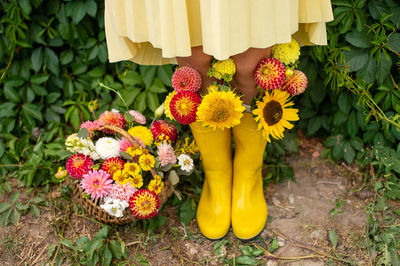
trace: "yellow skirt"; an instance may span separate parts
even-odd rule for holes
[[[105,0],[105,23],[106,37],[110,62],[129,60],[139,64],[148,65],[176,64],[176,57],[185,57],[191,55],[191,47],[202,45],[204,52],[219,60],[224,60],[235,54],[241,53],[250,48],[266,48],[278,43],[289,43],[292,35],[302,45],[323,45],[327,43],[325,22],[331,21],[333,17],[330,0]]]

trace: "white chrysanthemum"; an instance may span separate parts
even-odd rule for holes
[[[103,209],[108,213],[111,215],[120,218],[118,217],[123,217],[123,210],[129,206],[129,202],[125,201],[119,199],[105,198],[105,203],[99,206]]]
[[[182,170],[189,172],[192,171],[194,167],[193,160],[191,157],[185,154],[182,154],[178,156],[178,162],[181,167],[181,171]]]
[[[105,137],[101,138],[96,142],[95,149],[101,158],[105,160],[114,157],[119,157],[120,147],[119,141],[113,138],[108,137]]]
[[[73,153],[80,153],[90,157],[94,160],[98,160],[100,157],[97,153],[95,149],[95,147],[91,139],[90,138],[86,139],[81,138],[76,135],[78,134],[72,134],[67,138],[65,143],[66,147],[67,150],[72,152]]]

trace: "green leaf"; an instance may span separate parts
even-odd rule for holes
[[[69,248],[73,248],[73,242],[72,244],[71,240],[63,238],[64,239],[61,239],[59,243]]]
[[[373,57],[369,57],[368,64],[366,65],[356,73],[357,77],[360,78],[364,79],[364,81],[368,84],[373,83],[375,80],[376,67],[377,67],[376,59]]]
[[[0,104],[0,118],[7,117],[11,117],[16,115],[16,114],[15,110],[13,110],[16,105],[15,103],[11,102],[6,102],[2,104]]]
[[[158,94],[153,93],[149,93],[151,92],[147,93],[147,104],[148,108],[154,112],[158,107],[160,105],[159,102],[157,95]]]
[[[36,205],[32,205],[30,209],[31,212],[34,217],[38,218],[40,215],[40,210]]]
[[[173,73],[171,65],[161,65],[163,66],[158,66],[157,76],[165,86],[172,87],[171,79]]]
[[[31,82],[32,83],[37,84],[41,84],[45,82],[49,79],[50,75],[42,74],[35,74],[37,75],[33,75],[30,80]]]
[[[96,16],[97,8],[97,3],[93,0],[89,0],[88,1],[87,0],[85,4],[87,15],[88,13],[91,17],[95,17]]]
[[[338,99],[338,105],[340,109],[344,114],[348,114],[350,110],[351,106],[351,99],[349,94],[347,93],[341,93]]]
[[[47,94],[47,93],[46,89],[42,86],[34,84],[31,84],[31,87],[35,94],[39,96],[46,96]]]
[[[143,112],[147,107],[146,103],[147,93],[144,91],[143,91],[136,97],[134,105],[136,111],[137,110],[139,112]]]
[[[369,48],[371,45],[371,39],[368,34],[368,32],[365,28],[364,30],[360,32],[356,30],[353,30],[353,31],[346,34],[345,37],[346,41],[353,45],[353,46],[361,48]]]
[[[71,16],[74,24],[77,24],[82,20],[86,13],[86,9],[85,4],[83,1],[75,1],[77,2],[73,2],[72,5]]]
[[[0,213],[2,213],[7,210],[11,208],[12,206],[12,204],[8,202],[4,202],[0,204]]]
[[[12,87],[5,85],[4,88],[4,96],[9,100],[16,103],[20,102],[20,98],[16,91]]]
[[[1,214],[0,219],[1,224],[4,226],[8,225],[9,221],[9,218],[11,213],[13,209],[11,208],[8,209]]]
[[[321,117],[318,116],[308,122],[307,133],[308,135],[312,135],[316,133],[321,127],[322,123],[321,122]]]
[[[33,70],[36,72],[37,72],[41,69],[43,62],[43,51],[42,47],[39,47],[34,50],[31,56],[31,61]]]
[[[157,68],[156,66],[140,66],[140,72],[143,78],[145,85],[146,88],[148,88],[153,84],[153,80],[155,76]]]
[[[394,50],[395,52],[400,53],[400,33],[394,33],[392,34],[391,34],[388,40],[388,44],[390,48]]]
[[[5,146],[3,142],[1,140],[0,143],[0,159],[2,157],[5,151]]]
[[[350,142],[351,145],[355,150],[360,151],[362,150],[364,145],[363,144],[360,138],[356,137],[354,138],[352,138]]]
[[[65,65],[71,62],[72,62],[74,55],[72,51],[70,50],[65,50],[61,52],[60,57],[60,61],[62,65]]]
[[[355,152],[353,148],[351,147],[350,143],[346,142],[344,145],[343,150],[343,157],[348,165],[350,165],[352,162],[355,156]]]
[[[80,125],[80,120],[79,111],[77,107],[75,106],[73,106],[73,108],[71,112],[70,119],[71,123],[75,129],[78,129]]]
[[[194,201],[190,198],[189,198],[180,206],[179,211],[180,211],[179,216],[181,221],[186,225],[195,217],[196,210]]]
[[[19,223],[20,219],[20,213],[15,209],[16,208],[12,209],[10,216],[10,221],[11,221],[13,225],[17,225]]]
[[[99,232],[95,235],[95,238],[107,238],[109,231],[110,227],[108,226],[103,226]]]
[[[94,238],[93,241],[92,241],[87,245],[86,250],[86,254],[89,260],[92,260],[94,251],[97,251],[103,246],[104,240],[103,238]]]
[[[28,116],[31,116],[36,119],[40,121],[42,121],[43,117],[42,118],[42,113],[38,110],[37,105],[35,105],[31,103],[26,103],[22,105],[22,109],[24,113]]]
[[[110,265],[112,260],[112,253],[107,245],[104,249],[103,256],[103,261],[102,265]]]
[[[329,239],[334,249],[336,249],[337,244],[338,242],[338,238],[337,234],[334,230],[330,230],[332,231],[329,231]]]
[[[389,74],[392,64],[392,62],[390,58],[387,58],[383,52],[381,52],[380,55],[380,59],[377,66],[376,77],[377,80],[379,84],[382,84],[386,78]]]
[[[44,57],[44,61],[46,65],[46,66],[51,72],[57,76],[58,76],[59,72],[59,61],[58,57],[55,52],[51,49],[47,47],[45,48]]]
[[[239,264],[246,265],[257,265],[261,262],[255,258],[251,256],[241,256],[237,258],[234,258],[236,264],[241,265]]]
[[[122,252],[121,245],[121,244],[115,240],[111,240],[108,245],[112,253],[114,258],[121,259],[123,254]]]
[[[354,138],[358,132],[358,123],[355,111],[352,111],[349,117],[348,116],[347,125],[347,130],[352,139],[353,138]]]
[[[138,73],[134,71],[129,71],[124,75],[120,76],[120,80],[126,85],[134,86],[138,84],[143,84],[143,80],[142,76]]]
[[[30,0],[19,0],[18,3],[25,14],[28,15],[31,13],[32,8],[30,4]]]
[[[14,192],[11,196],[10,199],[12,203],[15,203],[19,197],[20,196],[20,192],[16,191],[18,192]]]
[[[350,66],[349,67],[350,71],[357,71],[364,67],[367,63],[369,58],[369,54],[368,50],[364,49],[360,49],[354,48],[350,51],[344,51],[343,53],[345,57],[346,64]]]
[[[78,132],[78,135],[77,135],[79,138],[86,139],[89,137],[89,133],[87,129],[85,128],[80,128]]]
[[[56,92],[51,92],[53,93],[49,93],[47,96],[47,103],[51,104],[55,102],[61,95],[60,93]]]

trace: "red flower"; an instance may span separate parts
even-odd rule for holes
[[[298,70],[294,70],[294,74],[286,79],[282,85],[281,91],[286,91],[290,94],[294,96],[294,95],[298,95],[304,92],[307,86],[308,82],[306,75],[302,72]]]
[[[175,120],[182,124],[188,124],[192,123],[196,121],[196,115],[197,109],[201,102],[200,96],[193,92],[187,91],[182,91],[173,96],[170,103],[170,109],[171,113]]]
[[[100,115],[98,119],[98,121],[99,121],[104,124],[116,126],[122,128],[124,128],[126,124],[126,121],[124,115],[118,112],[108,111],[106,111]],[[112,130],[108,129],[104,129],[104,132],[108,134],[114,134],[116,133]]]
[[[159,199],[156,193],[147,189],[141,189],[137,191],[130,197],[129,202],[129,207],[131,211],[134,216],[140,219],[148,219],[156,215],[160,206]]]
[[[167,121],[163,120],[157,120],[151,125],[150,129],[156,141],[169,140],[174,143],[178,135],[178,131],[172,122]],[[167,137],[169,138],[167,140],[166,136]]]
[[[254,75],[257,85],[264,89],[269,90],[276,89],[280,87],[284,81],[286,77],[286,69],[284,65],[278,59],[274,58],[265,58],[260,61],[256,67]]]
[[[122,170],[124,167],[125,161],[121,159],[116,157],[111,157],[113,158],[106,159],[102,165],[100,169],[105,171],[110,175],[111,179],[113,175],[117,170]]]
[[[68,160],[66,164],[66,168],[69,174],[70,175],[75,178],[80,179],[82,178],[84,174],[88,173],[94,163],[92,159],[88,156],[83,155],[78,153],[71,156]]]
[[[194,69],[186,66],[184,66],[177,69],[172,76],[172,85],[174,89],[178,92],[185,91],[197,92],[200,89],[201,85],[201,77],[199,73]]]

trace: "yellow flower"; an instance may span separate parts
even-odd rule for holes
[[[149,154],[143,154],[143,155],[139,157],[139,163],[141,168],[145,171],[150,171],[152,167],[153,169],[155,162],[155,157]]]
[[[139,156],[143,154],[143,150],[142,147],[130,146],[132,147],[128,147],[126,152],[133,157]]]
[[[278,44],[274,45],[272,48],[272,56],[280,61],[284,64],[287,65],[295,63],[298,59],[300,55],[300,47],[296,40],[292,38],[290,43]]]
[[[154,175],[153,179],[154,177],[154,181],[155,179],[158,183],[158,185],[161,181],[162,183],[162,177],[158,175]]]
[[[124,166],[124,170],[126,170],[129,174],[133,176],[139,174],[140,172],[140,168],[138,164],[133,162],[134,163],[125,163]]]
[[[154,140],[153,135],[150,130],[146,127],[142,126],[136,126],[129,129],[128,132],[131,136],[138,138],[147,146],[151,146]]]
[[[163,186],[164,188],[164,183],[162,182],[156,182],[158,181],[154,179],[152,180],[151,180],[148,186],[148,188],[150,191],[154,191],[157,195],[158,194],[162,191]]]
[[[165,100],[163,106],[164,104],[164,113],[166,116],[167,117],[172,120],[175,120],[171,113],[170,108],[170,104],[171,100],[173,97],[177,92],[175,90],[171,92],[167,95],[167,96]]]
[[[240,98],[231,91],[213,91],[206,95],[203,99],[197,111],[198,121],[203,122],[203,126],[208,126],[214,129],[218,128],[223,130],[225,128],[229,128],[239,124],[245,108],[242,104]]]
[[[114,173],[112,179],[116,181],[118,184],[122,185],[126,183],[126,178],[127,180],[130,176],[130,173],[124,169],[125,170],[118,170],[115,172]]]
[[[282,139],[284,136],[283,131],[284,133],[285,128],[292,129],[294,125],[287,121],[295,121],[299,120],[298,109],[286,108],[295,104],[289,101],[290,96],[287,92],[276,89],[271,92],[266,92],[265,96],[262,99],[262,101],[257,101],[257,109],[253,110],[253,114],[257,116],[255,119],[258,123],[258,129],[262,129],[264,136],[268,142],[271,142],[270,135],[276,139]]]
[[[137,188],[141,188],[143,185],[143,178],[139,173],[138,175],[132,176],[129,180],[130,184],[135,187]]]
[[[182,153],[194,155],[195,154],[199,151],[195,141],[194,139],[191,143],[189,143],[190,139],[188,136],[186,139],[185,137],[185,141],[182,145],[182,143],[180,140],[177,142],[175,151],[178,151]]]
[[[212,65],[208,72],[208,76],[213,77],[217,79],[223,79],[227,82],[231,82],[232,78],[236,71],[236,67],[234,62],[233,59],[229,58],[229,59],[221,61],[218,61],[212,64]]]
[[[67,170],[62,167],[59,167],[57,173],[56,172],[55,176],[57,179],[61,179],[65,177],[67,174],[68,173]]]

